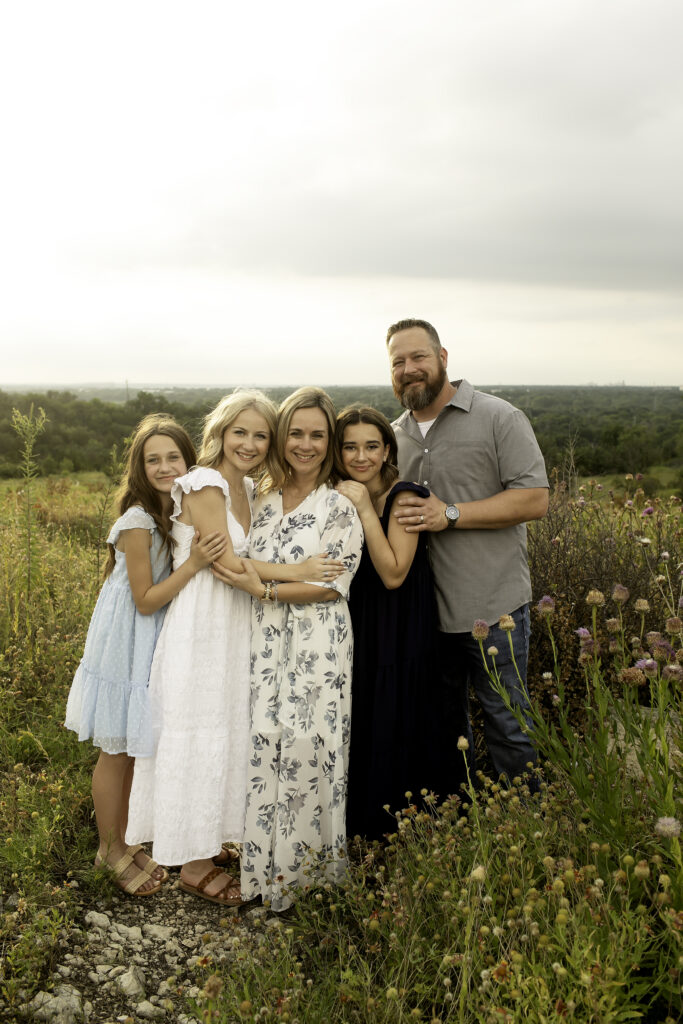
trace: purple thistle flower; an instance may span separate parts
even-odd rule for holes
[[[613,588],[612,595],[612,600],[619,604],[623,604],[629,599],[630,595],[629,589],[620,583],[616,583]]]
[[[555,601],[550,595],[544,595],[539,601],[537,605],[537,610],[540,615],[551,615],[555,609]]]
[[[485,640],[489,635],[489,625],[483,620],[476,619],[473,625],[472,636],[475,640]]]
[[[588,640],[588,639],[592,640],[592,635],[589,629],[585,627],[580,627],[574,631],[581,641]]]
[[[651,506],[647,506],[642,510],[641,515],[643,517],[647,516],[651,516],[654,512],[655,511],[654,507]]]
[[[657,664],[653,659],[649,658],[650,659],[641,659],[636,662],[635,667],[639,669],[648,677],[652,678],[657,675]]]

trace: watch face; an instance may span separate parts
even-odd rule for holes
[[[454,505],[447,505],[445,512],[446,516],[451,523],[456,522],[459,517],[459,509]]]

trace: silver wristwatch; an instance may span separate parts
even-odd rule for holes
[[[460,511],[456,504],[448,504],[445,509],[445,514],[447,522],[447,527],[451,529],[455,527],[460,516]]]

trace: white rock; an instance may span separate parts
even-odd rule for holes
[[[130,942],[141,942],[142,938],[142,932],[139,926],[135,926],[129,927],[118,922],[115,922],[112,927],[115,932],[124,939]]]
[[[85,917],[86,924],[101,929],[109,929],[111,923],[109,917],[105,914],[99,913],[95,911],[89,911]]]
[[[29,1005],[29,1011],[36,1020],[54,1021],[58,1024],[74,1024],[82,1019],[82,998],[80,992],[71,986],[67,985],[60,985],[53,993],[39,992]]]
[[[129,997],[144,996],[145,986],[145,977],[141,969],[133,964],[125,973],[118,976],[117,983],[122,992]]]
[[[135,1011],[137,1015],[145,1019],[156,1019],[163,1018],[166,1014],[166,1010],[158,1006],[154,1006],[150,1001],[143,1001],[136,1006]]]
[[[152,924],[143,924],[142,931],[146,938],[161,941],[168,941],[172,939],[174,931],[172,927]]]

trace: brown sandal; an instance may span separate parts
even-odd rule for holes
[[[130,853],[126,852],[115,865],[108,865],[105,860],[100,860],[99,865],[96,861],[96,867],[107,868],[113,873],[115,883],[119,889],[129,895],[144,897],[153,895],[160,891],[162,882],[152,878],[146,870],[141,870],[127,882],[123,881],[122,876],[131,865],[136,866]],[[141,886],[148,881],[153,881],[156,885],[149,889],[141,891]]]
[[[220,867],[216,867],[211,870],[194,886],[180,878],[179,888],[186,892],[211,902],[229,907],[239,906],[244,902],[240,896],[236,898],[226,896],[229,891],[239,891],[239,886],[234,877],[226,873]],[[227,880],[225,886],[214,895],[208,894],[204,891],[209,883],[220,875],[224,875]]]

